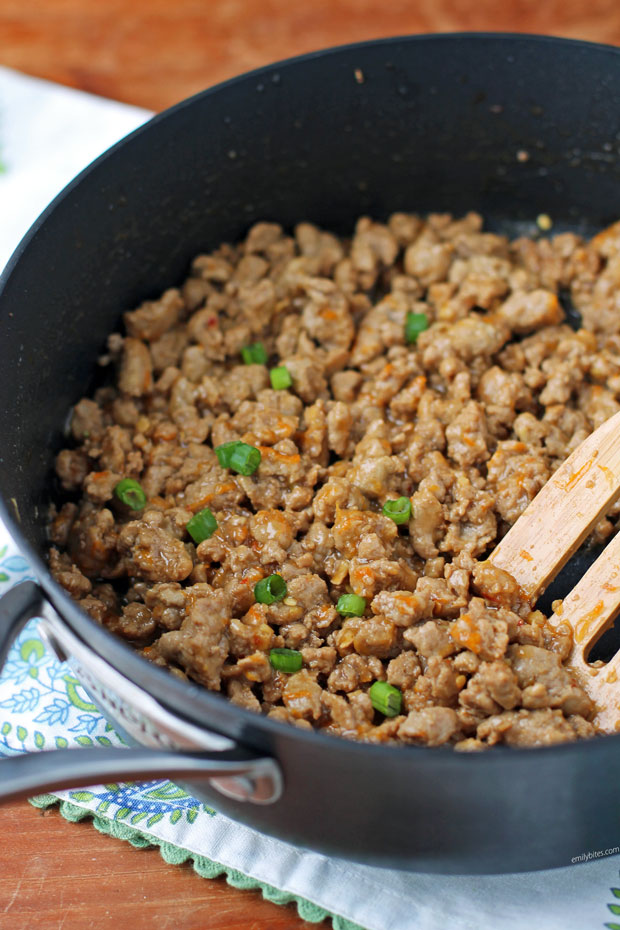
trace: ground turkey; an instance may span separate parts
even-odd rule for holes
[[[50,567],[57,580],[96,621],[123,637],[151,661],[223,695],[241,707],[302,727],[371,742],[455,747],[468,752],[501,743],[510,746],[546,745],[592,736],[595,707],[564,663],[571,649],[570,635],[553,636],[543,615],[523,600],[513,579],[484,560],[565,457],[599,424],[620,409],[619,224],[588,242],[573,234],[517,239],[482,231],[482,217],[396,213],[383,222],[362,216],[347,239],[302,222],[290,232],[271,222],[254,224],[244,241],[196,257],[184,282],[135,308],[124,308],[124,330],[111,335],[101,361],[108,374],[92,397],[80,399],[73,409],[66,446],[56,457],[57,490],[50,518]],[[219,448],[228,442],[252,457],[253,465],[233,466]],[[594,539],[604,539],[616,531],[618,506],[595,528]],[[568,326],[564,310],[567,298],[581,315],[582,328]],[[189,531],[206,518],[207,530]]]

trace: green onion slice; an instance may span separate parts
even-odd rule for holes
[[[406,316],[405,329],[405,339],[408,344],[415,344],[420,333],[427,329],[429,325],[427,314],[408,312]]]
[[[269,660],[271,665],[274,669],[288,673],[293,673],[299,671],[302,667],[303,660],[302,655],[299,651],[287,648],[272,648],[269,653]]]
[[[260,450],[255,447],[240,441],[232,441],[218,446],[214,450],[217,456],[219,463],[222,468],[228,468],[237,473],[246,476],[252,475],[257,469],[261,461],[261,455]]]
[[[263,579],[256,584],[254,588],[254,594],[256,602],[266,604],[271,604],[284,598],[287,592],[287,587],[286,583],[280,574],[275,573]]]
[[[114,493],[118,499],[132,510],[142,510],[145,506],[147,502],[146,494],[137,480],[129,478],[125,478],[118,482],[114,489]]]
[[[393,717],[398,715],[401,711],[402,699],[402,695],[399,689],[391,685],[385,681],[375,681],[369,690],[369,694],[373,708],[388,717]]]
[[[266,365],[268,358],[264,345],[260,342],[255,343],[241,348],[241,353],[243,361],[246,365],[257,364]]]
[[[340,597],[335,608],[341,615],[346,617],[361,616],[364,614],[366,607],[366,602],[363,597],[353,594],[345,594]]]
[[[242,445],[241,440],[236,440],[221,444],[214,449],[219,463],[222,468],[230,468],[230,458],[234,449]]]
[[[217,528],[218,525],[215,516],[209,508],[204,508],[198,512],[190,519],[186,525],[186,529],[196,545],[211,537]]]
[[[292,378],[290,373],[286,366],[278,366],[270,370],[270,379],[273,390],[281,390],[290,388],[292,385]]]
[[[230,462],[229,466],[231,470],[239,474],[246,476],[252,475],[258,468],[261,461],[261,452],[255,447],[241,442],[241,445],[235,448],[230,456]]]
[[[397,499],[386,501],[382,509],[383,515],[390,518],[398,525],[406,523],[410,518],[412,509],[411,500],[404,496]]]

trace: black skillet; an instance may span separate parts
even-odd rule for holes
[[[620,844],[620,735],[554,748],[461,755],[446,749],[365,746],[278,724],[236,708],[221,697],[179,681],[147,663],[84,615],[51,579],[44,562],[45,522],[53,460],[68,410],[89,386],[97,355],[124,310],[182,280],[192,255],[240,238],[255,220],[270,219],[291,227],[303,218],[344,234],[361,213],[384,219],[392,210],[482,212],[495,230],[531,233],[538,213],[551,215],[556,230],[592,231],[620,217],[620,50],[549,38],[495,35],[454,35],[399,38],[330,50],[269,67],[213,88],[154,119],[100,158],[60,195],[17,248],[0,285],[0,395],[2,402],[0,513],[36,572],[40,585],[18,588],[0,604],[0,631],[6,644],[25,617],[45,615],[44,631],[60,653],[72,653],[76,671],[107,714],[138,743],[213,749],[203,757],[164,750],[92,751],[25,757],[0,761],[0,790],[5,797],[42,788],[164,772],[186,781],[194,792],[234,818],[298,844],[351,858],[420,871],[497,872],[565,866],[578,854]],[[209,779],[219,758],[220,774],[247,773],[219,784],[227,793],[269,803],[227,799]],[[574,563],[564,583],[569,588],[583,569]],[[228,737],[213,745],[210,732]]]

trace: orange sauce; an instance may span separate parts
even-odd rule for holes
[[[603,474],[610,484],[611,488],[616,486],[616,482],[613,471],[608,467],[603,465],[597,464],[597,466]]]
[[[568,477],[563,485],[559,484],[557,485],[561,487],[567,492],[573,489],[580,479],[587,473],[594,463],[592,459],[599,453],[595,451],[593,458],[587,460],[579,469]]]
[[[234,481],[229,482],[217,485],[213,491],[203,496],[199,501],[192,504],[190,508],[193,512],[197,512],[205,507],[217,497],[234,490],[238,487]]]
[[[464,623],[468,629],[467,633],[457,628],[450,631],[450,634],[457,644],[462,646],[477,654],[480,650],[482,644],[480,632],[475,628],[472,619],[470,615],[466,613],[460,616],[458,623]]]
[[[575,624],[574,631],[575,642],[582,643],[590,633],[594,622],[603,613],[605,606],[602,599],[596,605]]]
[[[290,464],[290,465],[299,463],[301,458],[299,453],[293,454],[289,454],[281,453],[268,446],[259,445],[258,448],[262,456],[273,459],[283,464]]]

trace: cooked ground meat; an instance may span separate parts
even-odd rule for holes
[[[117,376],[73,409],[70,445],[57,456],[58,493],[50,524],[52,574],[90,615],[160,665],[224,694],[237,705],[295,724],[370,742],[452,745],[465,752],[496,744],[545,745],[594,735],[594,706],[564,663],[571,649],[570,635],[553,635],[543,615],[524,601],[514,580],[484,559],[572,449],[620,406],[620,316],[617,297],[620,260],[620,223],[587,242],[572,234],[514,241],[482,230],[482,219],[473,212],[462,218],[393,214],[385,225],[362,217],[349,241],[302,222],[290,236],[276,223],[257,223],[242,243],[196,257],[186,283],[124,314],[125,334],[113,333],[101,362]],[[246,474],[220,462],[215,448],[235,440],[260,450],[260,465]],[[286,583],[285,595],[269,603],[257,599],[254,586],[275,573]],[[197,544],[187,531],[190,519],[208,508],[218,527]],[[118,483],[127,479],[138,481],[146,500],[132,507],[118,499]],[[597,525],[594,538],[601,541],[615,530],[618,507]],[[412,512],[398,523],[382,508],[401,497]],[[564,319],[567,298],[582,315],[583,327],[575,331]],[[292,650],[293,668],[278,668],[271,650]],[[352,616],[337,607],[342,595],[358,596]],[[400,701],[390,706],[377,699],[376,683]],[[285,368],[283,385],[269,379],[274,367]],[[260,342],[258,354],[241,353]]]

